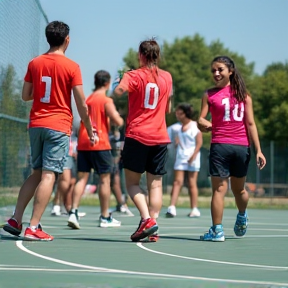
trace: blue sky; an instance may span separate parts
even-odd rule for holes
[[[128,0],[40,0],[43,9],[47,16],[49,21],[58,20],[66,22],[70,27],[71,42],[66,54],[70,58],[79,63],[82,70],[85,95],[88,96],[93,88],[93,76],[97,70],[104,69],[110,72],[113,77],[117,70],[121,66],[123,57],[130,47],[137,50],[140,41],[155,36],[161,45],[165,41],[172,43],[176,37],[192,36],[197,33],[204,37],[207,44],[218,39],[230,50],[244,56],[248,63],[255,62],[255,72],[261,74],[266,66],[274,62],[286,63],[288,59],[288,0],[237,0],[148,0],[142,1]]]

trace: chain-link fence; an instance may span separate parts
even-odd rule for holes
[[[49,47],[46,41],[45,34],[45,28],[48,22],[46,15],[44,13],[38,0],[1,0],[0,3],[0,104],[0,187],[7,187],[20,186],[27,174],[26,172],[29,165],[29,144],[27,132],[28,115],[30,108],[29,104],[25,103],[21,100],[21,89],[28,62],[34,57],[47,51]]]

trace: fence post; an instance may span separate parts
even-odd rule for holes
[[[270,141],[270,159],[271,163],[270,168],[270,191],[269,196],[272,197],[274,196],[274,141]]]

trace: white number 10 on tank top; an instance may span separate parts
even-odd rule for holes
[[[52,78],[48,76],[42,76],[42,82],[45,82],[45,93],[44,97],[43,97],[39,100],[43,103],[50,103],[51,89],[52,82]]]
[[[159,87],[154,83],[148,83],[145,88],[145,92],[144,107],[150,109],[155,109],[157,105],[158,101],[159,93]],[[153,102],[153,103],[150,102],[154,101]]]
[[[235,106],[232,113],[233,113],[233,117],[234,121],[242,121],[244,116],[244,104],[242,103],[240,103],[241,107],[241,109],[237,108],[239,107],[239,104],[235,104]],[[231,121],[230,114],[230,99],[228,98],[224,98],[223,100],[222,98],[222,103],[224,106],[225,113],[223,119],[223,121]]]

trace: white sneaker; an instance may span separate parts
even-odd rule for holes
[[[130,211],[128,207],[124,205],[121,205],[120,208],[120,212],[128,216],[134,216],[134,214]]]
[[[119,227],[121,226],[121,222],[113,218],[111,214],[110,215],[108,219],[104,218],[101,215],[99,218],[99,227],[105,228],[112,227]]]
[[[51,216],[61,216],[61,206],[59,205],[54,205],[51,211]]]
[[[80,224],[79,226],[77,211],[74,213],[70,212],[70,217],[69,215],[68,223],[67,225],[73,229],[80,229]]]
[[[176,216],[176,207],[174,205],[170,205],[172,206],[169,206],[166,213],[166,217],[168,218],[172,218]]]
[[[79,219],[86,216],[86,212],[78,212],[78,215]]]
[[[201,214],[198,208],[194,207],[196,208],[191,209],[193,210],[188,214],[188,217],[192,218],[196,218],[201,216]]]

